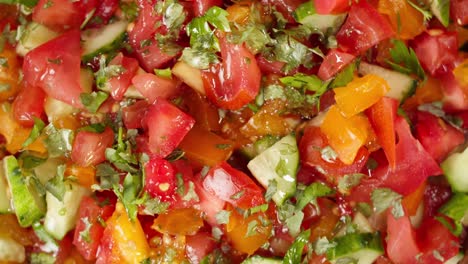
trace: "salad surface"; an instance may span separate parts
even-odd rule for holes
[[[361,264],[468,263],[465,256],[468,219],[468,150],[465,145],[468,126],[468,0],[334,0],[0,0],[0,263],[357,263]]]

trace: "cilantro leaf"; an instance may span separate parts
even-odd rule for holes
[[[296,210],[300,211],[301,210],[309,203],[311,203],[317,206],[317,203],[316,198],[325,196],[330,195],[334,193],[333,189],[332,189],[326,185],[318,182],[314,182],[308,186],[301,192],[297,195],[297,197]]]
[[[408,4],[412,6],[415,9],[420,12],[423,16],[425,21],[430,21],[433,16],[433,15],[430,10],[427,9],[427,7],[421,7],[418,5],[414,3],[410,0],[407,0]],[[419,0],[418,2],[420,2]]]
[[[47,159],[47,157],[41,157],[33,155],[26,151],[27,152],[22,152],[19,157],[19,159],[21,162],[21,164],[22,168],[27,169],[31,169],[36,167],[44,163]]]
[[[340,192],[345,194],[349,192],[353,187],[358,185],[360,182],[361,178],[365,176],[364,174],[359,173],[355,173],[353,174],[347,174],[340,178],[338,182],[338,189]]]
[[[399,194],[395,192],[388,188],[380,188],[374,190],[371,195],[371,199],[373,203],[375,211],[378,213],[380,213],[391,207],[392,207],[392,213],[396,219],[404,215],[404,211],[402,207],[401,201],[403,197]]]
[[[33,264],[54,264],[56,261],[56,257],[55,257],[51,254],[46,253],[42,252],[38,252],[40,253],[32,253],[30,256],[30,263]]]
[[[448,202],[443,205],[439,210],[440,213],[449,218],[452,219],[455,225],[455,228],[453,228],[453,225],[446,222],[446,220],[441,217],[436,218],[447,227],[454,235],[459,236],[463,230],[463,226],[462,222],[464,221],[465,217],[468,213],[468,194],[462,193],[455,193]]]
[[[73,139],[74,135],[73,131],[69,129],[61,129],[57,130],[51,122],[49,125],[44,128],[44,131],[47,136],[44,142],[46,146],[48,151],[49,157],[57,157],[65,155],[71,152]]]
[[[110,95],[106,93],[101,91],[97,91],[97,92],[88,93],[84,93],[80,94],[80,99],[82,103],[87,110],[92,113],[96,113],[99,108],[106,100],[109,96]]]
[[[293,215],[285,220],[285,223],[288,228],[288,233],[293,237],[298,235],[300,231],[301,225],[304,218],[304,213],[301,211],[295,211]]]
[[[139,198],[140,192],[142,188],[142,176],[137,174],[133,175],[128,172],[121,186],[114,185],[113,190],[116,195],[124,206],[129,217],[132,221],[136,219],[137,214],[138,210],[138,206],[144,203],[147,199],[147,194],[140,199]]]
[[[120,181],[120,177],[118,172],[108,163],[101,163],[96,166],[96,175],[100,180],[100,185],[98,186],[93,186],[93,189],[102,190],[111,190],[114,186],[118,185]]]
[[[281,61],[286,63],[283,70],[287,73],[301,65],[303,65],[307,68],[311,68],[313,64],[312,61],[312,50],[294,38],[286,34],[280,34],[275,40],[273,51],[276,61]]]
[[[411,48],[407,48],[404,42],[400,40],[393,40],[394,45],[390,52],[392,60],[385,60],[393,69],[402,73],[409,74],[415,74],[419,79],[424,80],[426,79],[425,73],[413,49]]]
[[[143,204],[144,208],[144,212],[151,215],[162,214],[166,212],[170,205],[168,202],[163,202],[161,201],[156,197],[152,198],[146,198]]]
[[[315,252],[319,255],[325,254],[329,249],[336,247],[337,243],[333,241],[329,241],[326,237],[321,237],[315,242],[314,247]]]
[[[354,74],[356,70],[356,62],[354,62],[347,66],[336,75],[335,79],[331,82],[330,87],[330,88],[343,87],[345,86],[354,79]]]
[[[280,80],[283,84],[296,88],[302,88],[307,90],[316,92],[321,90],[322,85],[322,81],[315,75],[306,75],[301,73],[297,73],[297,74],[280,78]]]
[[[85,225],[85,229],[79,232],[79,235],[82,239],[84,241],[87,243],[91,243],[92,241],[90,235],[90,229],[92,226],[91,222],[89,221],[89,217],[85,217],[80,219]]]
[[[40,119],[36,117],[33,117],[34,121],[34,125],[29,135],[29,136],[23,144],[23,145],[21,146],[26,147],[35,141],[41,134],[41,133],[45,126],[45,123]]]
[[[285,264],[294,264],[301,263],[303,249],[309,242],[310,233],[311,233],[309,228],[308,230],[304,231],[298,235],[295,239],[295,240],[286,253],[282,263]]]
[[[64,175],[64,174],[66,167],[65,165],[58,165],[56,175],[47,182],[45,186],[46,190],[56,197],[59,201],[63,201],[64,193],[65,195],[66,189]]]
[[[217,223],[221,225],[222,224],[228,224],[231,212],[226,210],[220,210],[215,216]]]

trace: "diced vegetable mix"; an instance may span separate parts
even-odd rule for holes
[[[17,263],[434,263],[456,263],[465,258],[468,209],[468,151],[465,146],[468,121],[468,0],[413,1],[409,0],[308,0],[272,1],[170,0],[0,0],[0,262]]]

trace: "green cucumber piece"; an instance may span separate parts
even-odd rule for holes
[[[467,175],[468,167],[468,147],[463,152],[459,153],[455,153],[451,154],[448,158],[441,163],[441,167],[453,191],[458,192],[468,192],[468,179]]]
[[[264,188],[268,188],[271,181],[276,182],[276,191],[272,198],[277,205],[281,205],[287,199],[294,195],[296,188],[296,178],[299,162],[299,154],[295,136],[290,134],[284,137],[273,145],[261,153],[249,162],[247,166],[250,171],[253,175]]]
[[[450,15],[450,1],[448,0],[431,0],[431,5],[430,7],[432,12],[437,19],[446,27],[449,25]]]
[[[92,60],[95,56],[113,51],[119,49],[122,43],[126,36],[126,29],[129,22],[122,20],[104,26],[96,29],[90,29],[83,31],[81,35],[83,51],[82,56],[82,60],[86,62]]]
[[[260,139],[255,142],[251,144],[246,145],[242,147],[241,151],[247,158],[251,159],[255,157],[270,147],[279,140],[279,137],[270,135],[266,135]]]
[[[364,75],[369,74],[373,74],[378,76],[386,80],[390,88],[389,92],[387,92],[386,96],[399,100],[400,102],[409,96],[413,92],[417,85],[417,81],[409,76],[405,74],[395,71],[384,68],[379,66],[361,62],[359,66],[359,73]]]
[[[10,263],[10,262],[19,263],[24,263],[26,259],[25,247],[13,239],[7,236],[0,235],[0,263],[4,261]]]
[[[13,209],[11,205],[10,192],[9,194],[8,184],[5,173],[3,169],[0,169],[0,214],[8,213],[12,213]],[[3,161],[0,161],[0,168],[3,168]]]
[[[57,240],[61,240],[68,232],[74,228],[77,218],[78,209],[82,199],[84,196],[89,194],[90,190],[75,183],[69,182],[65,183],[66,190],[62,201],[58,200],[54,195],[49,192],[46,193],[47,211],[44,221],[44,229]]]
[[[16,47],[17,54],[21,56],[25,56],[28,52],[37,47],[57,37],[59,34],[43,25],[35,22],[31,22],[27,24]]]
[[[314,5],[312,1],[307,1],[306,3],[302,4],[294,11],[293,15],[296,21],[299,23],[315,29],[319,30],[320,32],[333,34],[337,32],[344,21],[346,17],[346,14],[330,14],[324,15],[316,13]]]
[[[3,160],[3,164],[4,172],[6,176],[11,194],[16,216],[17,216],[19,223],[22,227],[28,227],[42,218],[46,210],[45,198],[39,194],[32,182],[27,180],[27,176],[22,174],[18,162],[14,156],[6,156]]]
[[[375,233],[352,233],[339,237],[335,237],[331,242],[336,244],[336,246],[328,249],[326,253],[327,259],[333,263],[337,263],[339,261],[343,261],[346,259],[353,260],[352,264],[353,263],[364,264],[371,264],[380,256],[384,254],[381,238],[379,232]]]
[[[282,262],[282,260],[278,259],[264,257],[256,255],[248,258],[243,261],[242,264],[281,264]]]

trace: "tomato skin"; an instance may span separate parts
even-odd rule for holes
[[[195,190],[199,198],[199,202],[196,206],[200,208],[201,211],[203,211],[206,217],[205,219],[210,225],[214,226],[218,225],[216,218],[216,214],[220,211],[224,209],[226,202],[218,197],[216,194],[204,188],[204,184],[202,180],[201,175],[197,175],[196,179],[198,179],[194,181],[195,186]]]
[[[388,210],[387,215],[387,247],[386,249],[388,256],[392,262],[397,263],[418,263],[415,256],[419,254],[420,250],[416,242],[416,234],[411,225],[410,220],[408,216],[403,216],[399,218],[395,218],[391,212],[391,210]]]
[[[441,119],[427,112],[422,112],[418,111],[416,114],[416,119],[415,126],[416,136],[429,154],[438,162],[443,161],[451,151],[464,142],[465,138],[463,133]]]
[[[86,196],[82,199],[78,213],[78,220],[75,228],[73,240],[73,245],[75,245],[78,251],[86,260],[90,261],[95,260],[98,249],[104,230],[104,226],[99,222],[100,220],[105,221],[111,216],[114,210],[114,206],[110,204],[103,207],[99,206],[99,201],[90,197]],[[90,241],[87,240],[88,237],[82,235],[85,230],[90,230],[88,231]],[[88,228],[87,224],[84,219],[87,219],[90,225],[89,229]]]
[[[378,143],[381,145],[385,152],[385,154],[390,165],[393,169],[396,165],[395,140],[394,121],[396,116],[396,112],[398,107],[398,101],[387,97],[383,97],[376,103],[365,112],[377,136]]]
[[[139,74],[133,77],[131,81],[137,90],[147,99],[150,104],[156,102],[159,97],[166,99],[176,94],[178,86],[178,81],[174,79],[171,79],[160,77],[154,74],[146,73],[142,73],[144,74]]]
[[[21,90],[15,99],[13,103],[13,114],[15,118],[21,125],[26,127],[30,127],[34,126],[34,117],[45,120],[45,116],[44,105],[46,95],[42,89],[38,87],[34,86],[23,86]]]
[[[323,80],[328,80],[339,72],[354,60],[355,56],[347,53],[346,52],[342,52],[336,49],[331,49],[323,60],[318,71],[317,76]]]
[[[232,167],[227,162],[223,162],[218,165],[211,168],[203,180],[203,188],[211,194],[222,200],[242,209],[246,209],[266,203],[263,194],[263,189],[256,184],[251,178],[242,172]],[[235,197],[237,195],[241,197]]]
[[[85,18],[87,12],[92,10],[97,4],[95,0],[81,1],[71,2],[67,0],[39,0],[39,1],[33,10],[32,20],[57,31],[62,31],[70,29],[79,29]]]
[[[386,15],[389,19],[392,26],[399,38],[404,39],[411,39],[423,32],[425,29],[425,25],[424,18],[421,12],[412,7],[409,3],[404,0],[379,0],[378,5],[378,11],[382,14]],[[404,18],[404,23],[401,23],[400,18]]]
[[[149,105],[147,101],[145,100],[140,100],[129,106],[122,108],[122,116],[123,122],[126,128],[129,129],[133,129],[142,128],[143,126],[143,120],[146,114],[146,111]]]
[[[381,41],[391,37],[394,33],[388,21],[373,7],[366,1],[361,1],[352,5],[345,22],[336,35],[336,40],[337,38],[339,48],[343,51],[356,55],[361,53],[373,46],[377,44]]]
[[[45,43],[26,54],[23,65],[24,79],[29,85],[37,86],[43,89],[47,95],[53,98],[64,102],[81,109],[83,106],[80,99],[80,95],[83,91],[79,83],[80,77],[81,52],[80,43],[80,30],[71,30],[50,41]]]
[[[123,99],[124,95],[131,83],[132,78],[134,77],[138,69],[138,62],[135,58],[126,57],[120,53],[110,61],[108,65],[119,65],[124,68],[124,72],[116,76],[112,76],[114,77],[109,78],[108,82],[111,91],[110,94],[115,100],[119,101]]]
[[[233,44],[228,42],[225,36],[219,38],[221,50],[222,63],[212,67],[211,69],[202,71],[202,76],[206,94],[208,98],[216,105],[222,108],[234,110],[242,107],[253,100],[259,92],[261,79],[261,73],[255,58],[251,52],[243,44]]]
[[[194,16],[197,17],[203,16],[207,10],[214,6],[218,6],[218,7],[222,6],[223,2],[222,0],[194,0],[193,2]]]
[[[164,159],[155,157],[156,158],[151,158],[145,166],[146,177],[145,180],[145,190],[153,197],[158,197],[162,201],[166,202],[172,200],[176,189],[176,181],[174,169],[170,162]]]
[[[411,41],[410,45],[414,50],[422,67],[433,76],[440,76],[453,70],[458,57],[458,38],[456,32],[449,32],[438,29],[433,29],[422,33]]]
[[[457,23],[457,24],[462,26],[468,24],[468,1],[466,0],[454,0],[450,1],[450,15],[451,19]]]
[[[299,6],[300,5],[306,1],[303,0],[263,0],[261,1],[263,5],[272,5],[286,18],[289,23],[295,23],[295,20],[292,14]]]
[[[468,110],[468,85],[463,85],[457,80],[452,72],[447,73],[440,76],[442,92],[443,96],[442,100],[443,104],[443,109],[447,112],[456,112]]]
[[[85,167],[98,164],[106,160],[105,156],[105,152],[106,148],[111,147],[113,143],[114,139],[114,133],[111,128],[107,127],[106,128],[103,133],[97,133],[86,131],[82,131],[78,132],[73,143],[71,158],[74,162],[80,166]]]
[[[329,145],[327,138],[320,129],[319,127],[311,126],[306,127],[306,128],[299,144],[300,157],[302,162],[308,166],[320,168],[318,170],[323,172],[324,175],[332,176],[342,176],[348,174],[360,172],[367,162],[369,154],[367,150],[363,147],[357,153],[354,163],[347,165],[340,160],[336,159],[330,162],[323,159],[320,150]]]
[[[148,129],[148,133],[149,137],[148,142],[148,147],[152,154],[159,157],[165,157],[171,153],[180,143],[188,132],[193,126],[195,122],[193,118],[185,113],[169,102],[161,98],[159,98],[156,102],[148,107],[143,123],[145,124]]]
[[[203,258],[215,249],[216,243],[211,234],[207,232],[201,231],[194,235],[186,236],[186,246],[185,250],[186,250],[185,254],[191,263],[200,263]]]
[[[428,218],[423,221],[417,232],[418,236],[418,243],[421,249],[424,253],[421,258],[421,263],[445,263],[445,261],[442,261],[436,258],[433,251],[437,251],[441,255],[444,260],[450,259],[459,253],[459,246],[460,242],[458,238],[453,235],[444,225],[434,218]]]
[[[89,22],[86,26],[87,28],[98,27],[102,25],[103,24],[107,24],[118,8],[119,6],[119,1],[115,0],[101,0],[97,5],[96,11],[94,12],[93,16]]]
[[[284,76],[285,72],[284,74],[283,68],[286,63],[285,62],[277,61],[270,61],[263,56],[262,55],[258,55],[256,60],[259,67],[262,73],[266,75],[271,74],[275,74],[279,75]],[[296,70],[292,70],[291,74],[294,74]]]
[[[349,8],[349,1],[345,0],[314,0],[315,7],[318,14],[334,14],[344,12],[348,10]]]

